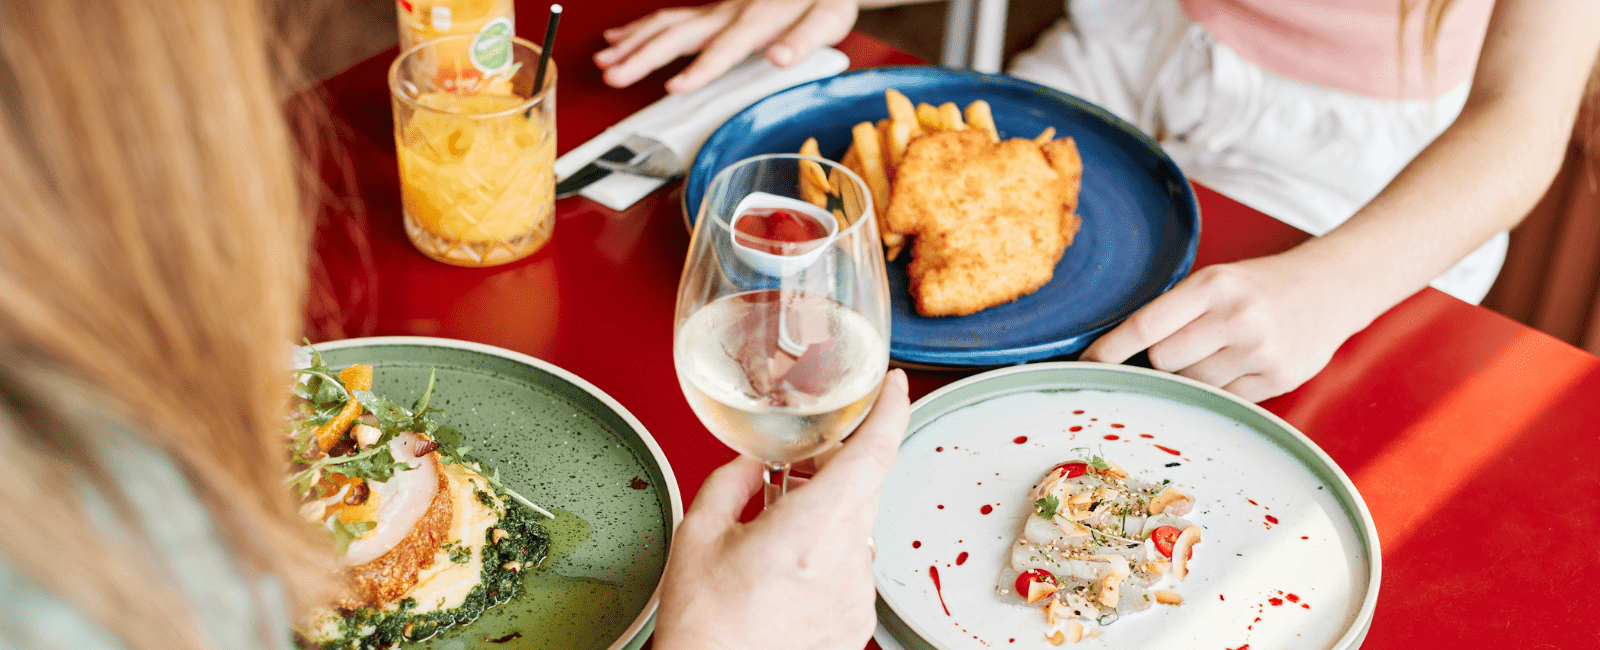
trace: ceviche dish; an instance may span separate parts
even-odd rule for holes
[[[1040,608],[1046,626],[1045,635],[1052,645],[1092,638],[1125,615],[1146,610],[1157,604],[1176,606],[1184,601],[1173,586],[1187,576],[1194,545],[1200,542],[1201,528],[1182,518],[1193,509],[1195,498],[1170,486],[1170,481],[1153,483],[1133,478],[1114,463],[1094,455],[1087,460],[1071,460],[1051,468],[1027,495],[1028,512],[996,589],[1007,602]]]
[[[434,390],[433,376],[421,396],[408,409],[372,393],[373,367],[358,363],[335,372],[313,351],[311,366],[299,371],[293,390],[297,404],[289,429],[290,485],[302,501],[301,516],[327,530],[338,555],[343,587],[336,601],[314,610],[296,625],[296,641],[303,647],[323,650],[388,648],[426,640],[448,628],[471,623],[488,610],[522,594],[524,573],[539,568],[548,555],[551,539],[539,522],[551,514],[504,487],[497,474],[473,460],[460,432],[435,420],[442,412],[429,406]]]

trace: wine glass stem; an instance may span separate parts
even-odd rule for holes
[[[790,468],[790,463],[764,462],[763,474],[764,484],[764,507],[771,507],[786,491]]]

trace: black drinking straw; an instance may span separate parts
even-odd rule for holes
[[[541,53],[533,86],[535,94],[543,92],[546,72],[551,56],[557,28],[563,8],[558,4],[552,4],[550,8],[550,13],[543,43],[541,47]]]

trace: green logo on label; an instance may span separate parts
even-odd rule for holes
[[[512,60],[512,44],[510,39],[514,34],[514,28],[510,18],[498,18],[487,23],[474,37],[471,44],[470,59],[475,68],[486,74],[498,73],[508,68]]]

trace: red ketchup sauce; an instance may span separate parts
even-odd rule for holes
[[[958,556],[955,562],[957,566],[963,565],[969,556],[968,552],[962,551]]]
[[[1014,444],[1025,444],[1028,440],[1028,436],[1019,436],[1013,439]]]
[[[816,218],[808,214],[784,208],[750,208],[735,218],[736,241],[747,248],[776,255],[790,255],[807,251],[809,247],[802,249],[799,244],[827,237],[828,233],[827,227]]]
[[[1160,445],[1153,445],[1157,448],[1167,453],[1174,455],[1181,455],[1181,451]]]
[[[985,504],[980,509],[980,513],[986,515],[992,513],[993,509],[994,508],[990,505]]]

